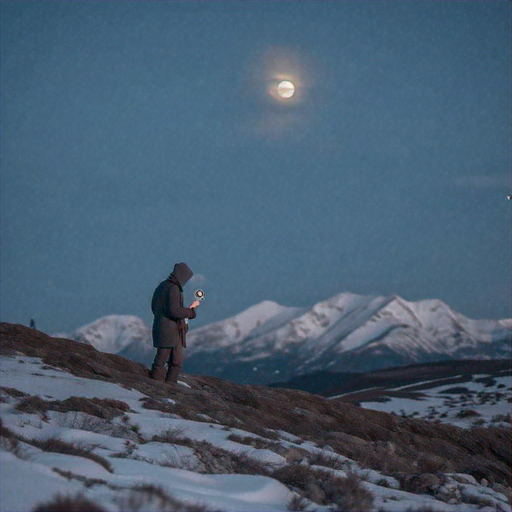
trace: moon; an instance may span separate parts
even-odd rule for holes
[[[284,99],[288,99],[292,97],[294,95],[295,91],[295,87],[294,85],[291,81],[287,80],[283,80],[278,84],[277,88],[277,92],[280,97]]]

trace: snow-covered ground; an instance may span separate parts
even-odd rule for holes
[[[455,384],[445,384],[437,386],[431,381],[393,388],[391,392],[418,393],[418,397],[412,398],[389,396],[379,398],[379,401],[362,401],[361,406],[369,409],[392,413],[408,417],[412,417],[447,423],[463,428],[468,428],[476,426],[497,426],[510,428],[511,424],[512,381],[512,375],[498,376],[483,374],[470,376],[468,381]]]
[[[43,364],[40,359],[23,356],[3,356],[0,361],[2,393],[0,412],[2,421],[0,510],[7,512],[28,512],[40,504],[52,500],[56,494],[75,496],[79,493],[107,511],[152,510],[187,510],[179,507],[203,506],[210,510],[241,512],[295,510],[290,504],[299,495],[276,479],[256,474],[209,474],[199,470],[201,463],[197,447],[206,442],[208,446],[276,468],[289,464],[286,457],[264,447],[258,448],[236,441],[246,437],[261,439],[258,435],[211,422],[185,420],[175,415],[143,407],[145,395],[116,384],[76,377],[62,370]],[[340,468],[321,468],[342,477],[355,473],[362,482],[362,486],[374,496],[371,510],[392,512],[430,510],[441,511],[511,511],[506,497],[468,475],[445,475],[443,491],[436,497],[425,494],[419,495],[400,490],[398,480],[361,467],[355,462],[336,454]],[[50,401],[79,397],[117,400],[129,405],[129,410],[109,420],[77,411],[24,412],[15,406],[28,397],[22,393]],[[287,451],[297,449],[333,458],[333,453],[280,430],[277,442]],[[44,440],[58,440],[81,447],[81,454],[57,453],[39,448]],[[306,499],[303,503],[307,510],[330,510]],[[13,432],[21,441],[14,443],[6,432]],[[95,460],[83,455],[84,450],[99,457]],[[180,505],[172,505],[167,497],[179,500]],[[296,464],[308,464],[299,460]]]

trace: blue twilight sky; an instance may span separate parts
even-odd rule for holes
[[[1,314],[4,321],[28,324],[31,317],[45,332],[68,331],[108,314],[133,314],[151,322],[149,304],[153,290],[179,260],[187,262],[196,274],[194,283],[186,287],[187,301],[197,285],[208,295],[193,326],[226,318],[266,298],[290,306],[306,306],[345,291],[363,294],[397,294],[409,301],[438,297],[460,312],[474,318],[503,318],[511,316],[511,194],[511,1],[1,1]],[[292,82],[296,90],[290,99],[280,98],[276,85],[284,79]]]

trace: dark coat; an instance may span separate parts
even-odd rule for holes
[[[151,306],[154,317],[152,330],[153,344],[154,348],[174,348],[180,343],[186,347],[186,336],[187,326],[184,319],[187,318],[191,319],[196,317],[196,311],[192,308],[187,308],[183,307],[183,287],[193,274],[189,267],[184,263],[177,263],[169,278],[159,284],[154,292]]]

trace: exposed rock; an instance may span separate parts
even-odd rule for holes
[[[294,448],[293,448],[289,450],[288,451],[285,456],[286,460],[289,464],[301,462],[304,458],[304,454],[302,453],[298,450]]]
[[[473,476],[465,474],[456,473],[449,476],[459,483],[474,485],[478,485],[477,481]]]
[[[498,483],[492,486],[492,490],[495,490],[493,491],[503,494],[508,500],[510,504],[512,501],[512,490],[510,486],[506,486]]]
[[[88,363],[86,363],[89,368],[96,374],[102,376],[111,378],[112,377],[112,373],[110,372],[108,368],[98,363],[92,362]]]
[[[414,486],[416,492],[422,494],[420,493],[430,494],[434,493],[439,487],[441,485],[442,481],[440,477],[434,474],[430,473],[415,475],[411,481],[411,485]]]

